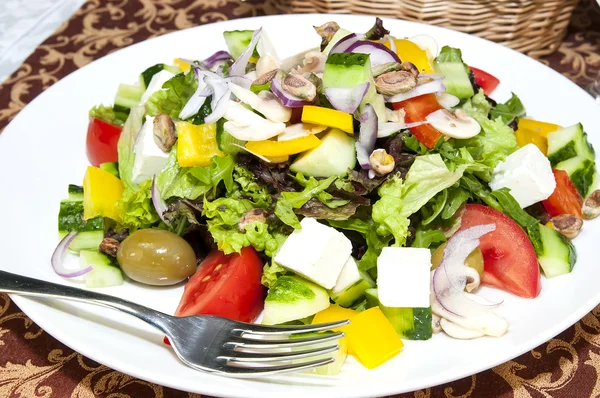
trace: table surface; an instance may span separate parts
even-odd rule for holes
[[[108,53],[137,42],[176,30],[227,19],[279,13],[274,0],[261,1],[223,0],[91,0],[78,0],[3,0],[0,4],[0,83],[4,76],[10,74],[0,86],[0,132],[22,108],[45,89],[74,70]],[[150,398],[199,397],[199,395],[170,389],[122,374],[86,358],[55,340],[36,325],[5,295],[0,294],[0,397],[62,397],[85,398],[89,397]],[[600,305],[575,325],[552,340],[513,360],[492,369],[452,383],[399,396],[394,398],[465,397],[600,397]],[[600,71],[600,10],[594,0],[582,0],[573,16],[567,37],[557,53],[540,60],[582,86],[588,86]],[[81,4],[73,16],[61,25],[57,12],[66,18]],[[15,26],[14,19],[7,15],[11,12],[23,21],[23,26]],[[23,15],[27,3],[31,13]],[[23,64],[11,72],[24,59]]]

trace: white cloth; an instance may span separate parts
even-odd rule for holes
[[[21,63],[49,36],[79,8],[86,0],[0,0],[0,84],[16,70]]]

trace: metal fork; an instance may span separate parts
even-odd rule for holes
[[[157,328],[167,336],[177,356],[188,366],[201,371],[232,377],[245,378],[304,370],[328,364],[335,360],[331,357],[323,357],[340,349],[335,341],[344,336],[343,332],[326,332],[325,331],[346,325],[349,321],[344,321],[302,326],[265,326],[234,321],[219,317],[206,315],[182,317],[176,317],[112,296],[0,271],[0,292],[15,294],[72,300],[105,306],[134,316]],[[304,336],[303,333],[324,332]]]

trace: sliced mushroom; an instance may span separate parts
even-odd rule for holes
[[[290,108],[284,106],[278,98],[269,91],[264,90],[258,95],[247,89],[232,83],[229,84],[232,93],[241,101],[247,104],[251,107],[265,116],[270,121],[278,123],[284,123],[290,120],[292,112]]]
[[[278,70],[274,69],[261,75],[255,80],[251,83],[254,85],[263,85],[268,83],[272,81],[277,74]]]
[[[404,124],[405,122],[406,111],[402,108],[397,110],[391,110],[386,108],[386,112],[387,120],[390,122],[400,123]]]
[[[484,333],[474,330],[466,329],[448,320],[441,317],[440,324],[441,329],[451,337],[458,339],[472,339],[481,337],[485,335]]]
[[[585,201],[582,210],[584,219],[592,219],[598,217],[600,214],[600,190],[595,190]]]
[[[266,223],[266,210],[258,208],[250,210],[243,215],[239,222],[238,227],[239,231],[243,232],[246,226],[254,222]]]
[[[480,277],[478,271],[473,268],[466,266],[465,267],[465,272],[467,279],[467,283],[465,287],[466,292],[471,292],[480,286]]]
[[[168,153],[174,145],[177,139],[175,132],[175,126],[173,121],[169,115],[165,114],[158,114],[153,121],[153,137],[156,144],[163,152]]]
[[[297,97],[309,101],[313,101],[317,93],[316,86],[308,80],[302,76],[297,74],[292,73],[288,73],[282,80],[282,88],[289,93]]]
[[[457,97],[453,95],[446,92],[445,92],[440,95],[437,95],[437,98],[440,105],[449,110],[451,109],[460,103],[460,99]]]
[[[310,51],[305,54],[303,63],[303,67],[298,66],[294,73],[299,74],[304,74],[309,72],[316,73],[323,73],[327,57],[323,53],[319,51]]]
[[[226,110],[224,117],[227,121],[224,125],[225,130],[237,139],[245,141],[260,141],[269,139],[278,135],[285,129],[285,123],[281,122],[279,123],[273,122],[262,117],[237,102],[231,100]]]
[[[375,84],[378,92],[382,94],[392,96],[398,94],[407,92],[415,88],[417,84],[417,79],[411,72],[405,71],[395,71],[386,73],[379,76],[375,79]]]
[[[274,70],[277,70],[278,66],[276,60],[267,53],[259,58],[256,64],[256,75],[261,76]]]
[[[481,127],[476,120],[467,115],[467,113],[461,109],[457,109],[454,114],[445,109],[440,109],[426,116],[426,121],[446,136],[459,139],[464,139],[471,138],[480,133]]]
[[[579,233],[583,225],[583,220],[579,217],[568,214],[562,214],[551,219],[552,224],[554,229],[560,233],[564,236],[570,239],[575,238]]]
[[[371,154],[369,158],[369,163],[372,170],[379,176],[383,176],[388,174],[394,170],[395,165],[395,161],[393,157],[387,153],[385,149],[375,149]]]

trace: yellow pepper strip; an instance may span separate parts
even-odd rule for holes
[[[280,163],[287,162],[289,159],[289,155],[285,155],[287,156],[273,157],[267,157],[268,160],[272,163]]]
[[[528,144],[532,143],[537,146],[544,155],[547,155],[548,148],[548,144],[547,137],[543,135],[532,130],[527,129],[519,127],[515,134],[516,140],[520,148]]]
[[[248,150],[263,156],[271,158],[277,158],[300,153],[319,146],[321,142],[314,134],[286,141],[275,141],[271,140],[255,141],[249,141],[245,146]]]
[[[368,369],[372,369],[382,364],[399,353],[403,346],[403,343],[391,324],[380,309],[377,307],[373,307],[358,314],[352,318],[351,323],[347,328],[347,335],[349,340],[349,344],[353,349],[358,360]]]
[[[174,61],[174,63],[180,67],[181,71],[185,73],[186,72],[190,69],[191,65],[188,63],[179,59],[180,58],[175,58]]]
[[[303,109],[301,118],[302,122],[338,128],[347,133],[354,134],[353,123],[353,118],[351,114],[332,109],[308,105],[303,107]]]
[[[420,48],[417,44],[405,39],[395,39],[396,53],[402,62],[410,62],[416,66],[420,73],[435,73],[431,62],[426,51]],[[390,48],[389,40],[384,43],[386,47]]]
[[[533,131],[545,137],[547,137],[549,133],[557,131],[561,126],[555,124],[524,118],[520,118],[518,124],[518,129],[522,128],[528,130]]]
[[[353,317],[359,314],[358,311],[342,307],[336,304],[330,306],[326,309],[317,313],[313,319],[312,324],[328,323],[347,319],[352,321]],[[354,355],[354,351],[348,342],[347,336],[339,340],[340,349],[342,348],[342,344],[346,347],[348,354]],[[336,331],[341,331],[347,333],[348,326],[345,326],[338,328],[332,330]]]
[[[100,216],[110,218],[118,222],[121,221],[118,203],[123,193],[124,187],[121,180],[109,172],[93,166],[88,166],[83,182],[84,194],[83,200],[84,216],[85,220]]]
[[[179,165],[183,167],[210,166],[211,160],[214,156],[226,156],[220,151],[216,137],[217,129],[215,124],[210,124],[196,125],[181,121],[176,123],[176,128],[178,135],[177,157]]]

